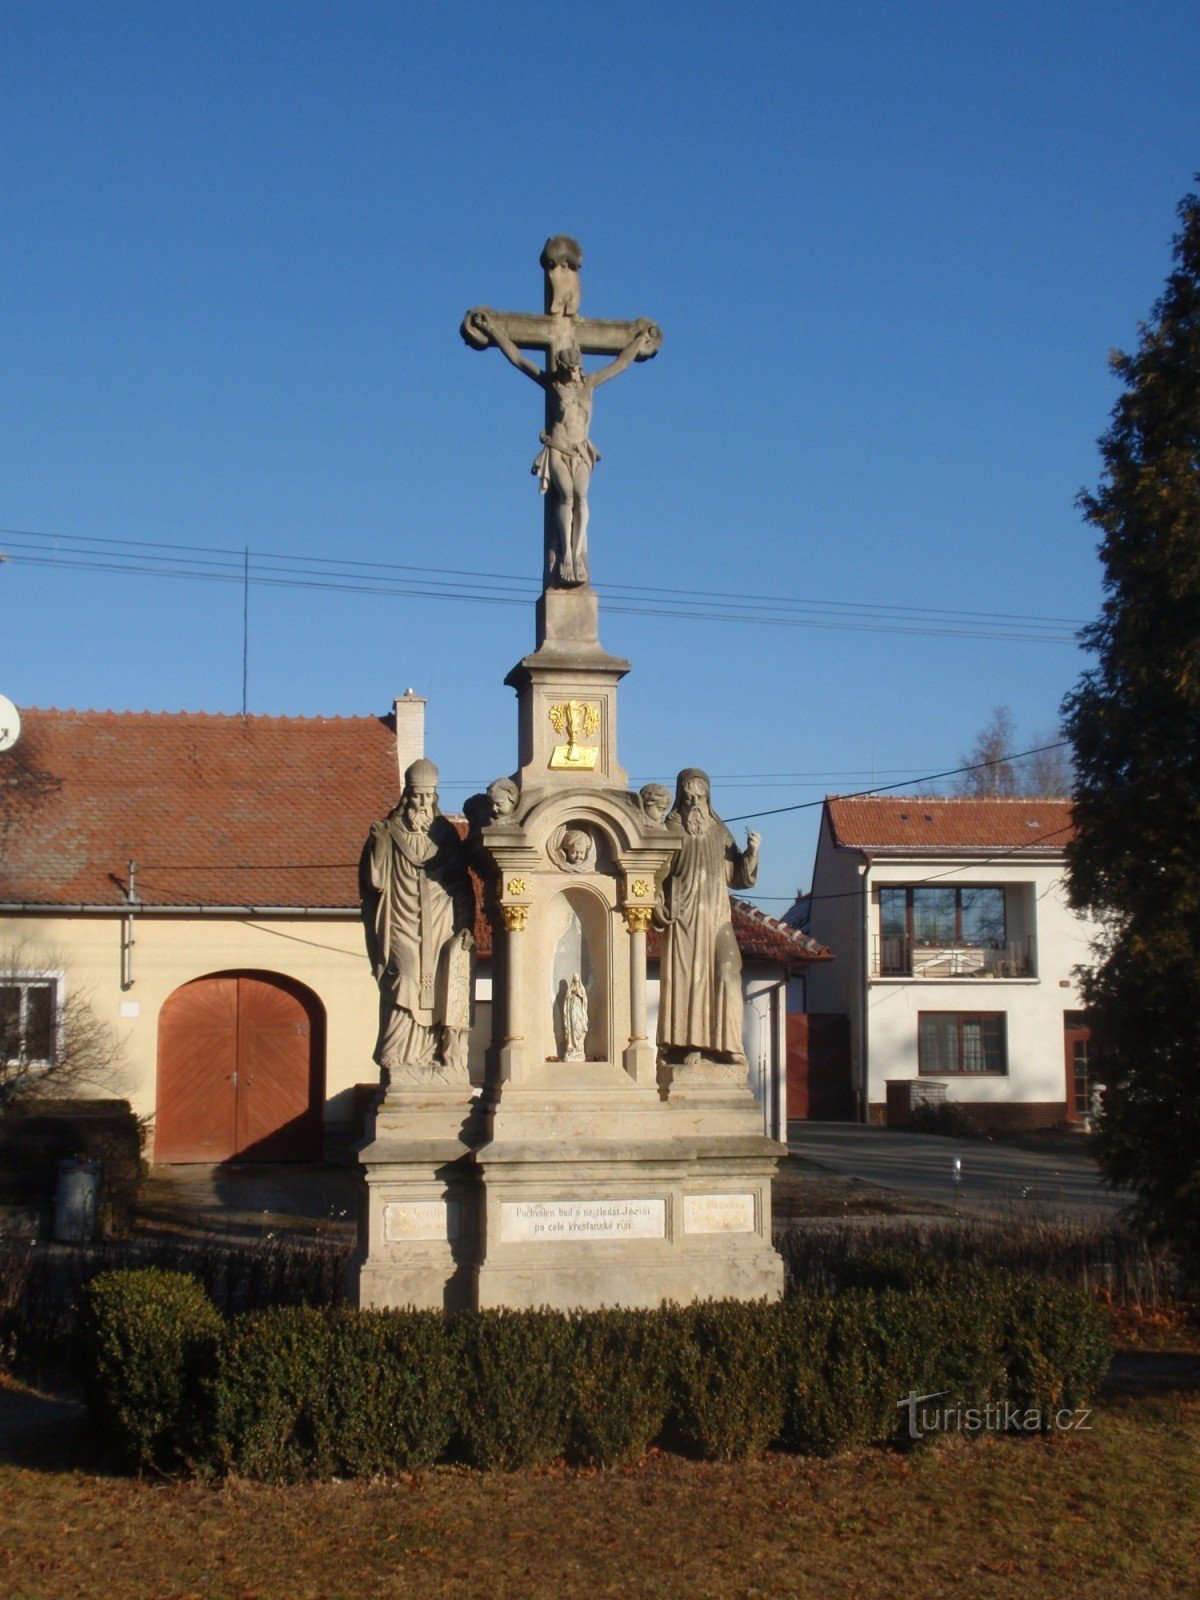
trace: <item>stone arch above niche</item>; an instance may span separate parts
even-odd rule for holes
[[[598,853],[606,852],[610,862],[620,859],[625,852],[643,842],[644,826],[638,812],[628,802],[623,792],[614,792],[592,794],[552,795],[538,802],[521,818],[521,830],[526,840],[537,848],[547,849],[551,839],[560,829],[585,828],[597,842]],[[662,831],[656,829],[656,840],[664,837]]]
[[[587,994],[588,1023],[584,1053],[585,1061],[611,1060],[612,988],[611,912],[605,900],[596,892],[578,883],[557,891],[546,904],[546,925],[549,956],[547,982],[542,1008],[545,1059],[562,1060],[565,1054],[564,1003],[573,975],[579,973]]]

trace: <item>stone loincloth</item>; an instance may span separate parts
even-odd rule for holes
[[[531,473],[539,478],[539,493],[546,494],[550,480],[549,466],[551,452],[557,452],[569,466],[576,460],[583,460],[591,469],[602,457],[591,441],[586,439],[578,444],[562,443],[551,440],[543,431],[539,436],[543,445],[531,468]]]

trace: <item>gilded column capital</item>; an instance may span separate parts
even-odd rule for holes
[[[648,906],[628,905],[623,908],[623,914],[629,933],[646,932],[650,929],[652,917],[652,907]]]
[[[505,930],[510,933],[525,931],[530,907],[526,904],[506,904],[501,907]]]

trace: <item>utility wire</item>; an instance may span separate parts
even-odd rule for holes
[[[877,785],[845,795],[832,796],[825,798],[848,799],[865,798],[880,793],[905,788],[912,783],[927,783],[950,777],[1016,761],[1031,755],[1068,747],[1070,741],[1063,740],[1050,744],[937,773],[884,785]],[[722,819],[727,822],[743,821],[816,807],[825,803],[823,798]],[[1037,799],[1031,796],[1015,798]]]
[[[509,574],[241,550],[225,547],[46,533],[24,529],[1,529],[16,564],[152,576],[415,598],[463,600],[490,604],[527,605],[536,591],[530,580]],[[605,606],[611,613],[790,627],[1066,644],[1075,641],[1076,619],[1031,615],[672,588],[666,605],[661,589],[614,583],[601,590],[619,599]]]

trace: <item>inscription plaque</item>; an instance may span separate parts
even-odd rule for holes
[[[441,1199],[388,1202],[383,1206],[384,1236],[385,1242],[422,1241],[453,1241],[459,1236],[459,1205],[457,1201]]]
[[[502,1242],[514,1242],[622,1238],[665,1238],[666,1202],[661,1197],[605,1200],[558,1200],[519,1202],[502,1202],[500,1234]]]
[[[694,1234],[743,1233],[755,1232],[755,1214],[754,1195],[750,1193],[740,1194],[720,1193],[715,1194],[685,1195],[684,1200],[684,1232]]]

